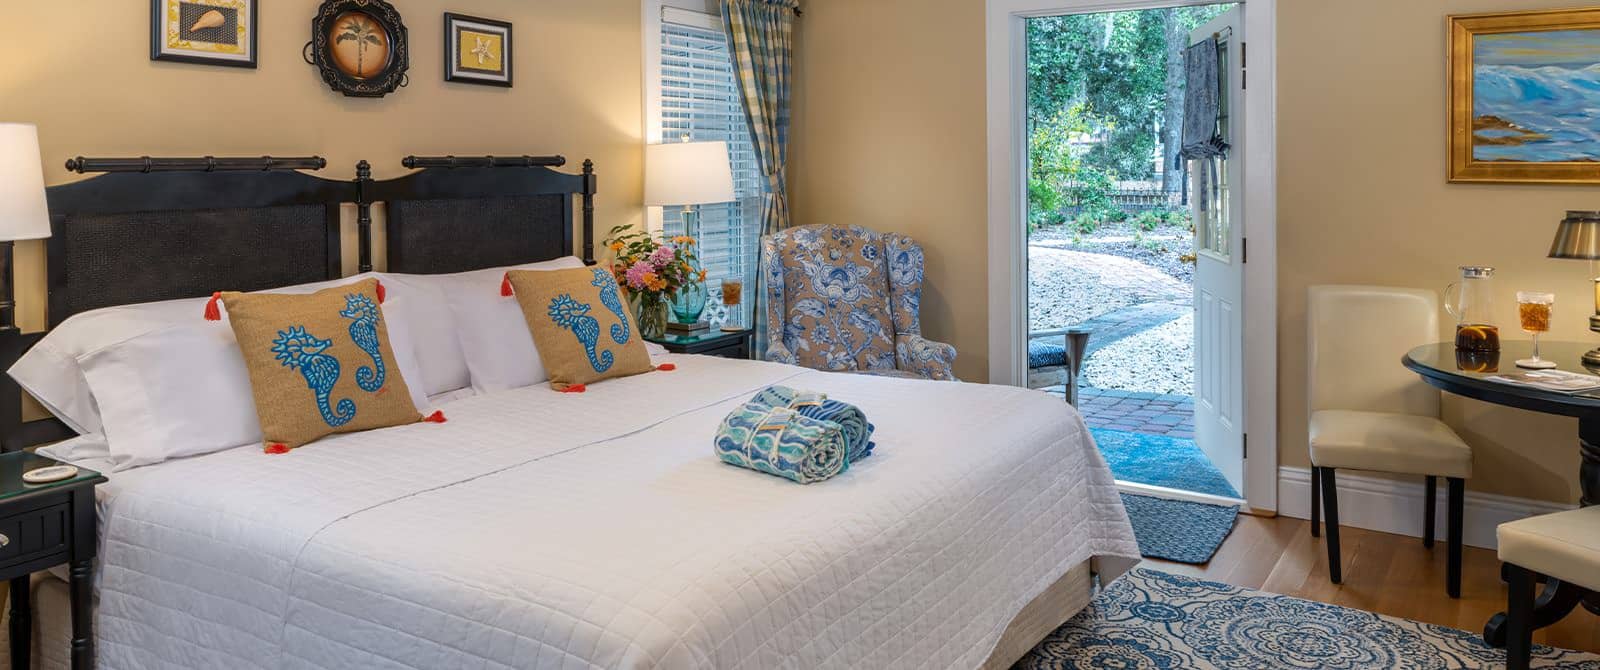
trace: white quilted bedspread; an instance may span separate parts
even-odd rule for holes
[[[1136,559],[1138,550],[1109,473],[1078,416],[1057,398],[1021,389],[811,372],[775,364],[675,356],[680,369],[595,384],[585,394],[558,394],[542,386],[468,398],[444,406],[450,420],[335,437],[277,457],[249,447],[117,473],[106,513],[97,621],[101,667],[286,668],[971,668],[985,660],[1010,618],[1070,567],[1092,557]],[[875,454],[836,479],[808,486],[722,464],[709,447],[719,418],[764,385],[780,382],[858,404],[877,426]]]

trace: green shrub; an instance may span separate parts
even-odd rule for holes
[[[1091,234],[1100,226],[1101,219],[1092,212],[1088,211],[1083,211],[1074,220],[1074,231],[1080,235]]]
[[[1165,223],[1165,216],[1159,213],[1152,211],[1146,211],[1141,213],[1136,217],[1132,221],[1134,227],[1137,231],[1148,232],[1152,232]]]

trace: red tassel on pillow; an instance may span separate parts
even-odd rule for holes
[[[385,302],[386,292],[384,285],[379,281],[377,281],[375,290],[378,302],[381,304]]]
[[[675,371],[678,367],[673,363],[664,363],[656,367],[656,370],[668,372]]]
[[[221,317],[219,303],[221,292],[216,292],[211,297],[206,304],[204,311],[204,318],[209,321],[220,321]]]
[[[502,297],[513,297],[514,293],[512,285],[509,278],[509,272],[504,275],[500,291]]]
[[[565,393],[570,393],[574,394],[579,393],[584,393],[587,389],[585,385],[581,384],[574,384],[558,392]]]
[[[423,419],[424,422],[437,423],[444,424],[447,420],[442,411],[437,410]]]
[[[275,455],[288,453],[290,450],[287,445],[280,443],[270,443],[265,445],[264,452],[267,454]]]

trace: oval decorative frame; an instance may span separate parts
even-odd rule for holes
[[[409,44],[407,30],[397,10],[385,0],[324,0],[311,24],[311,41],[306,44],[305,60],[318,68],[325,82],[334,90],[351,97],[382,97],[408,84]],[[335,48],[339,46],[333,37],[338,21],[350,14],[358,14],[371,21],[377,29],[376,38],[364,36],[351,38],[387,45],[387,62],[371,76],[361,77],[346,71],[347,63],[341,64]]]

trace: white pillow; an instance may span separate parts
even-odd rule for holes
[[[559,270],[585,267],[577,257],[566,257],[551,261],[504,268],[497,268],[443,276],[445,294],[456,321],[457,335],[470,372],[473,390],[485,393],[529,386],[549,379],[520,306],[514,298],[502,296],[500,290],[505,272],[511,269],[540,270]]]
[[[403,322],[413,340],[422,378],[419,385],[428,396],[460,397],[457,391],[471,387],[471,373],[456,332],[458,325],[449,306],[445,290],[451,275],[423,275],[383,273],[379,275],[389,296],[404,296],[410,312],[418,317]]]
[[[74,315],[53,329],[18,360],[7,372],[14,380],[56,417],[81,435],[104,432],[100,411],[79,363],[80,357],[126,340],[173,326],[200,320],[207,298],[194,298],[108,307]],[[275,289],[267,293],[301,294],[355,282],[372,275],[360,276]]]
[[[100,409],[106,439],[117,470],[263,442],[245,361],[229,324],[191,318],[188,322],[145,333],[79,357],[79,363]],[[401,376],[405,379],[414,405],[423,414],[432,411],[421,383],[413,340],[405,327],[389,327],[389,335]],[[411,313],[407,299],[390,295],[383,305],[383,317],[391,323],[405,323]]]

